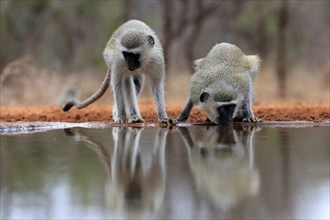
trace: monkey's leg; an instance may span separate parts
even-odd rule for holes
[[[178,122],[185,122],[188,118],[193,107],[194,106],[192,100],[190,99],[188,99],[184,108],[181,112],[179,117],[177,119]]]
[[[249,92],[248,96],[245,99],[242,104],[242,109],[243,117],[242,121],[245,122],[259,122],[263,121],[259,118],[254,116],[254,114],[252,108],[252,92]]]
[[[118,118],[117,111],[117,107],[115,103],[114,102],[113,108],[112,115],[113,113],[113,118],[114,120]]]
[[[176,119],[172,118],[168,118],[166,113],[165,108],[164,93],[163,82],[161,81],[153,80],[152,85],[152,90],[154,99],[157,106],[157,111],[159,122],[160,122],[167,125],[172,125],[177,124],[177,123]]]
[[[133,81],[135,86],[136,91],[136,95],[137,97],[140,93],[144,84],[145,78],[145,76],[143,75],[138,75],[133,77]]]
[[[116,78],[118,77],[113,77],[112,80],[113,89],[114,97],[114,103],[115,101],[114,108],[116,108],[112,111],[115,113],[113,116],[115,123],[125,123],[126,121],[126,116],[124,100],[122,89],[122,80],[118,79]]]
[[[133,81],[135,86],[136,96],[138,96],[141,91],[144,84],[145,79],[144,75],[138,75],[133,77]],[[119,117],[117,115],[117,107],[114,103],[113,110],[113,117],[115,118]],[[143,120],[142,117],[141,119]]]
[[[158,118],[161,123],[168,123],[169,121],[165,110],[164,91],[163,84],[161,80],[153,80],[152,85],[152,90],[154,99],[157,106],[157,110]]]
[[[135,84],[132,76],[128,76],[124,81],[123,91],[124,97],[127,107],[127,109],[129,116],[128,122],[131,123],[141,123],[145,121],[141,118],[140,113],[138,107],[137,100],[137,96],[135,86]]]

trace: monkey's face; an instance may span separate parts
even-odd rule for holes
[[[141,67],[140,57],[140,53],[136,53],[123,51],[123,55],[125,59],[127,68],[131,71],[133,71]]]
[[[230,104],[223,104],[219,106],[216,106],[216,111],[218,114],[216,119],[216,123],[219,124],[227,125],[231,123],[232,123],[235,109],[236,108],[236,104],[232,103],[228,103]]]
[[[154,39],[151,35],[147,35],[146,36],[144,32],[139,32],[133,31],[135,32],[130,32],[124,33],[126,34],[122,36],[121,44],[123,48],[122,53],[126,63],[126,67],[131,71],[133,71],[141,67],[142,65],[145,61],[146,56],[148,56],[149,51],[152,49],[155,43]]]
[[[209,93],[205,92],[203,92],[200,96],[200,101],[202,104],[203,108],[207,113],[207,115],[208,119],[217,124],[226,125],[227,125],[233,122],[233,117],[234,119],[235,112],[237,105],[236,101],[220,102],[214,101],[214,100],[210,95]]]

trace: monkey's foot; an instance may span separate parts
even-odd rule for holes
[[[128,123],[144,123],[144,119],[139,116],[135,115],[133,115],[128,119]]]
[[[262,122],[262,119],[257,117],[247,117],[243,118],[242,122]]]
[[[173,118],[160,118],[159,121],[161,124],[170,125],[174,125],[178,123],[177,119]]]
[[[116,119],[115,118],[114,123],[119,124],[124,124],[128,122],[126,121],[128,120],[124,119],[118,118],[120,119]]]

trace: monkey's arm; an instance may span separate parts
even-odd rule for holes
[[[110,83],[111,74],[110,69],[109,69],[103,81],[101,86],[97,91],[96,93],[95,93],[90,97],[82,102],[81,102],[77,100],[74,100],[67,102],[63,108],[63,111],[67,111],[71,109],[74,105],[78,109],[80,109],[85,107],[92,103],[101,97],[105,92],[108,88]]]
[[[181,112],[179,117],[177,119],[178,122],[185,122],[187,120],[194,105],[191,99],[189,98],[184,108]]]

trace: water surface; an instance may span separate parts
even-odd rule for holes
[[[77,128],[49,131],[41,133],[1,136],[1,219],[94,219],[147,218],[176,219],[180,218],[253,219],[279,218],[292,219],[329,219],[329,127],[306,128],[238,127],[233,128],[217,126],[210,127],[194,126],[192,127],[180,127],[173,130],[157,128],[119,128],[97,129]]]

